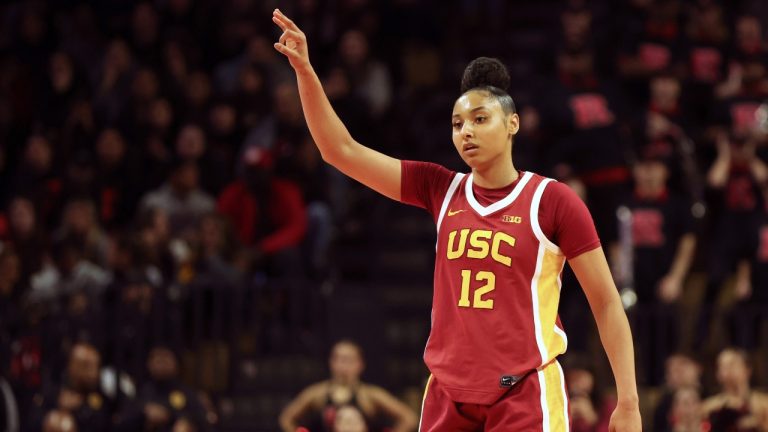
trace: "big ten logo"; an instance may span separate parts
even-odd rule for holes
[[[502,215],[501,220],[504,222],[509,223],[513,223],[518,224],[522,223],[522,217],[518,216]]]
[[[507,266],[511,266],[511,258],[501,249],[506,249],[515,246],[515,238],[503,232],[495,232],[488,230],[473,230],[467,228],[459,230],[450,231],[448,238],[447,259],[454,260],[465,256],[471,259],[484,259],[489,256],[495,261]],[[467,248],[467,241],[469,238],[469,245]]]

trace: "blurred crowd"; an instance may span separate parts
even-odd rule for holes
[[[353,210],[354,185],[322,161],[306,128],[291,68],[271,47],[278,34],[269,19],[276,0],[24,1],[0,4],[0,394],[18,408],[0,410],[0,419],[42,431],[113,430],[206,430],[216,424],[216,414],[205,394],[186,387],[179,380],[178,358],[190,341],[184,313],[209,298],[211,290],[227,291],[237,306],[256,305],[258,327],[275,342],[312,339],[311,299],[320,285],[334,276],[334,237],[365,217]],[[477,55],[500,57],[509,67],[522,126],[514,147],[515,165],[570,183],[589,205],[633,322],[641,384],[663,389],[679,351],[710,355],[697,365],[720,377],[722,364],[763,358],[768,335],[768,222],[765,194],[768,183],[768,7],[761,1],[674,0],[560,1],[297,0],[278,4],[308,35],[310,54],[332,104],[357,140],[397,157],[434,161],[463,170],[450,144],[448,122],[463,66]],[[590,351],[587,308],[577,289],[564,290],[561,313],[575,353]],[[670,389],[666,410],[689,409],[715,390],[692,383]],[[692,285],[700,287],[692,309],[683,307]],[[731,360],[713,356],[729,345]],[[575,382],[590,388],[588,371]],[[278,345],[259,346],[266,353]]]

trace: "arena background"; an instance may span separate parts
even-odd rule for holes
[[[418,411],[427,371],[421,359],[428,334],[435,233],[427,212],[386,200],[323,164],[305,127],[291,68],[271,46],[279,35],[269,16],[276,6],[293,18],[308,36],[311,59],[338,113],[358,141],[398,158],[433,161],[459,171],[464,169],[450,142],[449,117],[464,66],[477,55],[499,57],[508,66],[522,126],[514,147],[516,166],[566,181],[585,195],[626,301],[636,340],[641,406],[647,431],[652,429],[654,410],[670,383],[664,369],[667,356],[682,351],[701,365],[701,398],[718,393],[715,358],[724,347],[736,346],[748,353],[755,389],[767,386],[768,231],[764,200],[768,85],[765,29],[768,24],[768,3],[761,1],[669,0],[576,1],[258,0],[57,1],[3,1],[0,10],[0,385],[5,424],[25,428],[44,419],[46,403],[66,376],[69,351],[80,341],[100,351],[103,401],[90,408],[116,416],[141,405],[150,348],[164,346],[179,359],[179,384],[207,409],[191,430],[278,430],[277,414],[301,389],[328,376],[327,359],[330,345],[344,337],[361,344],[367,361],[363,380],[383,386]],[[565,274],[560,314],[571,343],[562,361],[566,370],[586,369],[597,382],[590,399],[602,419],[611,399],[612,379],[588,306],[573,276]],[[658,219],[618,219],[616,210],[637,208],[633,167],[657,162],[670,173],[660,216],[679,224],[659,230]],[[681,296],[665,303],[655,290],[686,232],[696,237],[691,269],[683,273]]]

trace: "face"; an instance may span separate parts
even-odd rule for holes
[[[176,151],[179,156],[185,159],[199,159],[205,151],[206,144],[205,139],[205,135],[202,129],[195,125],[185,125],[179,133],[176,143]]]
[[[653,100],[660,100],[664,101],[669,100],[677,100],[680,95],[680,83],[675,79],[671,77],[657,77],[651,81],[651,96]]]
[[[329,364],[330,364],[331,375],[336,379],[347,382],[358,380],[363,370],[364,366],[360,351],[356,346],[348,343],[343,342],[337,344],[332,351]]]
[[[491,165],[501,158],[511,158],[511,137],[517,133],[519,126],[519,117],[515,114],[506,115],[498,101],[481,91],[471,91],[461,96],[454,105],[452,119],[452,138],[454,146],[464,161],[473,169],[481,169]]]
[[[673,417],[680,420],[691,420],[700,418],[701,414],[701,403],[699,395],[695,389],[690,387],[686,387],[675,392],[673,403],[672,412]]]
[[[341,49],[341,56],[348,64],[357,65],[364,61],[368,54],[368,46],[367,41],[362,32],[351,30],[344,34],[342,37],[340,51]]]
[[[148,368],[152,377],[156,380],[165,381],[173,378],[177,375],[178,369],[178,365],[174,354],[166,348],[155,348],[150,354],[148,361]]]
[[[52,151],[49,141],[44,137],[40,135],[32,135],[27,142],[24,158],[28,165],[38,172],[45,172],[50,168],[52,160]]]
[[[367,432],[367,427],[364,418],[360,410],[352,406],[343,406],[337,410],[334,423],[334,432]]]
[[[115,129],[105,129],[99,136],[97,141],[96,148],[97,153],[100,163],[110,166],[117,164],[122,160],[125,152],[125,145],[121,133]]]
[[[67,90],[71,87],[74,75],[73,66],[70,58],[65,54],[61,52],[58,52],[52,56],[49,67],[50,69],[50,78],[53,88],[58,92],[63,92]]]
[[[13,231],[18,235],[22,237],[28,236],[34,231],[36,223],[36,216],[34,208],[31,202],[24,198],[16,198],[11,203],[9,213],[10,224]]]
[[[636,183],[639,187],[656,189],[665,187],[668,174],[667,168],[662,162],[656,161],[646,161],[637,164],[634,169],[634,175]]]
[[[701,370],[698,364],[686,356],[680,355],[673,355],[666,361],[666,380],[669,387],[676,389],[686,386],[691,386],[695,387],[699,385]]]
[[[99,383],[100,363],[100,356],[98,352],[95,348],[89,345],[76,345],[73,349],[69,360],[68,369],[68,373],[72,381],[72,385],[78,390],[86,391],[96,389]]]
[[[722,385],[727,387],[744,385],[748,384],[750,372],[748,367],[741,355],[731,350],[726,350],[719,355],[717,361],[717,379]]]

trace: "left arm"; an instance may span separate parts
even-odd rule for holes
[[[597,248],[572,258],[569,262],[586,295],[597,324],[601,340],[609,360],[617,386],[618,404],[611,418],[610,431],[641,431],[641,423],[635,374],[634,353],[632,338],[628,321],[612,277],[602,248]]]

